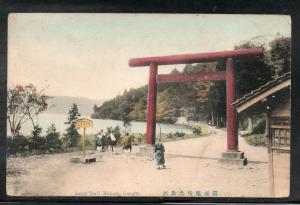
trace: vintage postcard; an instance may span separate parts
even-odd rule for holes
[[[6,188],[8,196],[67,196],[102,197],[288,197],[290,192],[290,137],[291,113],[290,109],[291,67],[291,16],[281,15],[150,14],[84,13],[10,13],[8,19],[7,154]]]

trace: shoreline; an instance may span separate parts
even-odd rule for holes
[[[63,134],[67,128],[67,125],[64,124],[67,118],[67,115],[40,114],[36,121],[42,129],[42,133],[45,134],[47,129],[51,124],[55,125],[57,131]],[[86,133],[98,133],[101,129],[105,129],[108,127],[112,127],[119,126],[123,131],[124,129],[123,122],[119,120],[103,119],[93,119],[94,125],[93,127],[88,129]],[[177,124],[157,123],[156,127],[158,134],[161,126],[162,133],[169,133],[178,131],[179,132],[192,133],[192,127],[182,124]],[[144,133],[146,130],[146,122],[142,121],[131,121],[131,125],[130,132],[137,133]],[[32,129],[32,124],[28,120],[22,127],[20,132],[24,135],[31,135]],[[7,136],[11,136],[9,126],[7,126]]]

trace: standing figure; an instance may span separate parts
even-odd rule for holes
[[[113,133],[110,133],[107,138],[108,145],[111,146],[112,153],[114,150],[114,146],[116,146],[116,139]]]
[[[103,150],[103,142],[102,144],[103,140],[102,142],[103,134],[103,130],[102,128],[96,137],[96,150],[98,146],[99,148],[101,145],[101,150]]]
[[[96,136],[95,149],[96,151],[98,146],[99,147],[102,146],[102,137],[100,133],[97,135]]]
[[[158,139],[155,145],[155,150],[154,148],[156,163],[158,167],[156,168],[159,169],[161,168],[162,165],[162,168],[165,168],[165,159],[164,155],[165,149],[163,144],[160,139]]]
[[[108,151],[108,134],[107,131],[104,135],[103,133],[102,140],[102,151]]]
[[[99,143],[101,147],[101,151],[103,152],[105,147],[105,143],[106,139],[105,141],[105,135],[103,130],[102,128],[99,134]]]
[[[132,150],[132,143],[131,139],[128,132],[127,134],[126,132],[124,139],[123,147],[122,151],[124,151],[125,148],[125,150],[130,149],[130,153]]]

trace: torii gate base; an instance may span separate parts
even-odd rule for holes
[[[227,152],[222,152],[221,156],[223,157],[217,161],[223,164],[227,164],[242,165],[242,166],[247,165],[247,158],[244,157],[244,152],[238,151],[225,151]]]
[[[262,54],[262,48],[254,48],[252,49],[244,49],[231,51],[227,51],[207,53],[164,56],[129,59],[129,66],[133,67],[144,66],[150,66],[149,73],[148,96],[146,142],[148,146],[142,148],[143,152],[151,153],[153,149],[152,150],[151,144],[153,147],[155,140],[156,116],[156,105],[157,85],[158,83],[177,82],[188,82],[202,80],[226,80],[226,101],[227,123],[227,151],[221,154],[222,158],[218,162],[240,165],[246,165],[248,160],[244,157],[244,153],[238,150],[238,133],[237,112],[232,106],[235,100],[235,75],[233,63],[233,57],[242,57]],[[226,59],[226,72],[222,71],[216,72],[204,72],[184,74],[157,74],[158,65],[187,64],[193,63],[217,61],[217,60]]]

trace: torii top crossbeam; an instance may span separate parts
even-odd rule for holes
[[[249,49],[244,49],[228,51],[213,52],[205,53],[187,54],[177,55],[163,56],[149,57],[137,58],[133,58],[129,60],[129,66],[132,67],[148,66],[152,63],[158,65],[164,65],[183,64],[196,63],[214,61],[227,58],[236,57],[244,57],[249,56],[258,55],[262,53],[262,48],[253,48]]]

